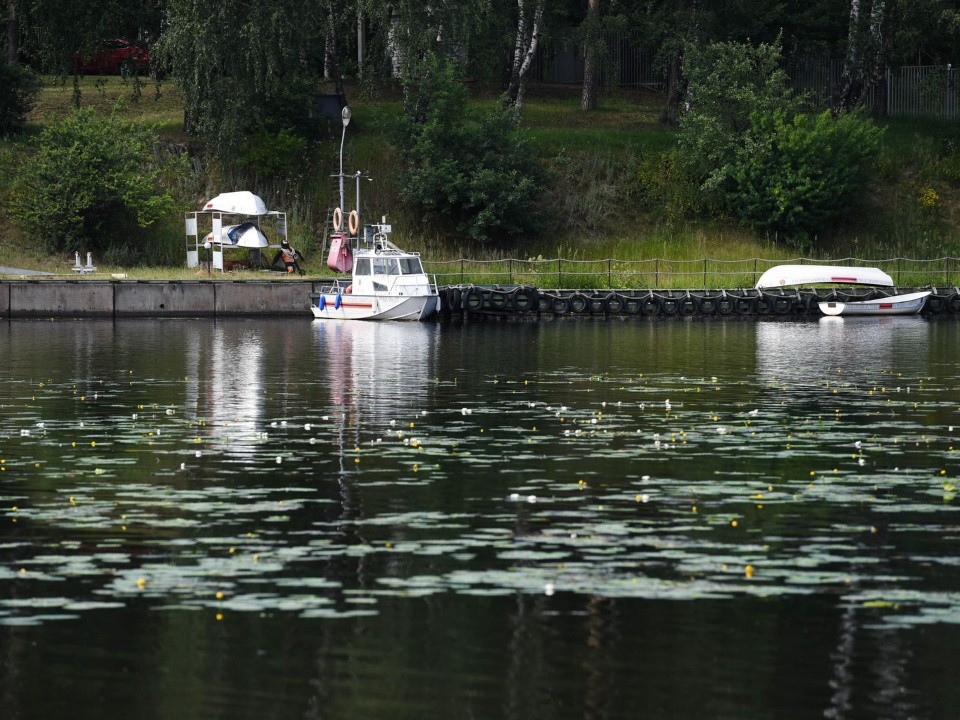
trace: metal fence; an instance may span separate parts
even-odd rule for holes
[[[888,69],[882,78],[865,89],[863,105],[875,109],[878,102],[885,102],[884,110],[886,115],[919,115],[954,119],[958,117],[958,95],[960,79],[951,64],[931,66],[905,66]],[[840,90],[844,61],[820,55],[802,57],[786,67],[791,85],[795,92],[805,94],[812,110],[831,107]],[[885,93],[877,92],[879,83],[884,86]]]
[[[505,286],[528,285],[543,289],[731,289],[753,287],[762,273],[771,267],[783,264],[806,264],[878,267],[891,275],[897,285],[903,287],[954,287],[960,284],[960,258],[917,259],[896,257],[878,260],[849,258],[827,261],[804,258],[781,260],[754,258],[735,260],[710,259],[674,260],[656,258],[645,260],[622,260],[610,258],[597,260],[557,259],[522,259],[476,260],[464,258],[446,261],[423,261],[429,274],[435,275],[439,285],[500,285]]]
[[[954,119],[960,115],[960,79],[951,64],[932,66],[904,66],[890,69],[876,82],[884,84],[886,92],[878,92],[875,83],[865,89],[864,104],[872,108],[879,102],[884,102],[886,115],[921,115]],[[666,70],[655,49],[643,45],[639,30],[605,32],[602,37],[607,50],[601,73],[601,83],[623,87],[642,87],[659,90],[665,87]],[[811,110],[831,107],[839,92],[843,69],[843,60],[819,54],[800,57],[786,67],[793,91],[806,94]],[[559,84],[581,84],[583,80],[583,49],[572,32],[564,32],[550,38],[539,46],[531,73],[531,80]]]
[[[642,45],[639,31],[605,32],[602,38],[607,50],[606,57],[602,65],[600,83],[625,87],[645,87],[651,89],[663,89],[665,82],[665,68],[656,59],[656,53]],[[584,63],[582,46],[578,43],[572,33],[561,33],[538,46],[530,77],[536,81],[559,84],[581,84],[583,80]]]

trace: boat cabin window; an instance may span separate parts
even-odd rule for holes
[[[415,257],[405,257],[400,259],[401,270],[404,275],[417,274],[423,274],[422,266],[419,258]]]
[[[370,275],[370,258],[364,258],[362,259],[357,259],[356,263],[355,274],[358,275]]]
[[[373,265],[373,270],[374,274],[387,275],[396,275],[400,274],[398,262],[396,258],[374,258]]]

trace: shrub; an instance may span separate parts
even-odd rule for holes
[[[870,120],[860,113],[843,114],[834,120],[828,111],[816,116],[798,114],[788,121],[782,111],[754,113],[750,130],[745,136],[743,145],[730,171],[731,191],[727,197],[727,203],[734,214],[755,227],[779,232],[799,246],[806,244],[810,235],[844,213],[856,192],[866,184],[868,164],[878,155],[882,133]]]
[[[25,124],[26,116],[35,105],[36,98],[40,90],[40,81],[34,72],[28,68],[15,63],[0,62],[0,135],[20,131]]]
[[[818,115],[802,114],[800,102],[787,90],[786,75],[780,67],[780,44],[753,47],[735,43],[717,43],[691,55],[690,75],[693,101],[691,111],[682,120],[678,147],[685,172],[703,193],[706,206],[716,212],[727,213],[759,229],[783,234],[787,241],[801,248],[809,244],[809,237],[840,216],[867,181],[867,170],[879,153],[881,131],[862,113],[844,113],[834,120],[828,112]]]
[[[397,145],[405,165],[402,189],[403,199],[422,211],[426,219],[442,216],[454,223],[458,231],[477,242],[488,242],[518,235],[540,225],[535,200],[541,187],[544,174],[515,122],[513,111],[496,103],[486,109],[472,110],[468,108],[468,91],[451,63],[432,59],[425,63],[416,87],[407,88],[409,113],[399,129]]]
[[[39,135],[36,154],[20,168],[12,211],[49,251],[103,250],[112,247],[112,252],[126,248],[134,251],[146,242],[145,236],[138,231],[173,213],[174,201],[159,185],[158,179],[166,164],[177,161],[176,156],[160,152],[155,134],[143,125],[125,123],[113,116],[100,116],[86,108],[48,127]]]

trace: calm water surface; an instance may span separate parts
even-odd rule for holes
[[[0,718],[959,718],[957,661],[960,644],[960,462],[960,323],[919,318],[830,320],[815,321],[560,322],[455,326],[247,320],[228,321],[6,322],[0,331]]]

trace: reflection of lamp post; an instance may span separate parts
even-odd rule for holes
[[[343,149],[345,137],[345,132],[351,118],[351,112],[349,107],[345,106],[342,110],[341,115],[343,127],[340,151],[340,164],[339,181],[340,203],[340,208],[341,214],[343,214],[345,205],[344,198],[344,185],[343,162]]]
[[[207,251],[208,262],[207,260],[208,268],[208,274],[212,273],[211,265],[212,267],[212,254],[211,250],[212,248],[212,244],[209,240],[204,243],[204,247]]]

